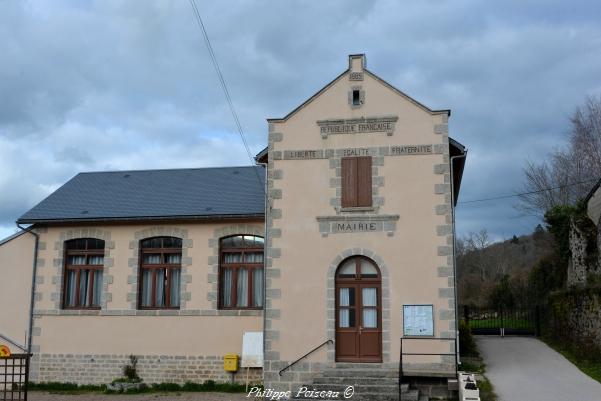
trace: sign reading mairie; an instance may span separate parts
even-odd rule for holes
[[[328,135],[337,134],[351,134],[370,133],[385,132],[389,136],[393,134],[398,117],[394,116],[390,116],[386,117],[376,117],[349,119],[325,120],[317,121],[317,124],[320,128],[320,135],[325,139]]]
[[[372,214],[370,215],[364,215],[354,216],[348,215],[320,216],[316,217],[319,224],[319,229],[322,235],[345,233],[370,232],[378,232],[385,231],[391,237],[396,230],[396,223],[399,219],[399,215],[378,215]]]

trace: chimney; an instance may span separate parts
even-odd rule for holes
[[[352,72],[363,72],[363,70],[366,66],[366,59],[365,54],[351,54],[353,55],[349,55],[349,70]]]

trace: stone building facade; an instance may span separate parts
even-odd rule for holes
[[[103,383],[118,376],[129,355],[140,357],[140,374],[147,382],[172,381],[230,380],[221,363],[225,353],[242,354],[244,332],[263,332],[263,368],[249,370],[251,382],[262,379],[267,388],[289,390],[312,381],[320,372],[353,367],[398,375],[401,337],[410,351],[446,354],[404,357],[404,375],[416,377],[453,377],[455,373],[457,327],[454,252],[454,207],[460,187],[466,149],[448,136],[449,110],[431,110],[367,70],[365,55],[350,55],[348,69],[284,118],[268,119],[268,147],[257,156],[257,167],[160,171],[91,173],[79,175],[18,220],[38,235],[31,345],[34,356],[31,380]],[[12,248],[1,245],[0,260],[21,260]],[[28,294],[31,282],[10,289],[13,296]],[[27,233],[12,241],[33,241],[33,234]],[[13,264],[0,266],[18,276]],[[31,259],[18,268],[30,272]],[[242,382],[246,370],[235,377]]]

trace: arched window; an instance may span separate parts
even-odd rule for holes
[[[140,309],[175,309],[179,308],[180,302],[180,282],[182,247],[182,239],[173,237],[155,237],[141,240],[140,245],[140,267],[139,288],[139,298],[138,303]]]
[[[219,285],[220,290],[219,299],[219,306],[223,309],[258,309],[263,307],[263,260],[264,238],[251,235],[237,235],[221,239],[220,244]]]
[[[63,300],[63,307],[66,309],[96,309],[100,308],[101,302],[102,282],[103,284],[104,250],[105,244],[104,240],[89,238],[82,238],[65,241],[65,266]]]

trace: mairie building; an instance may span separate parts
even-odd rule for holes
[[[344,370],[395,378],[400,374],[418,383],[442,381],[455,376],[457,357],[456,293],[454,255],[454,211],[466,157],[466,148],[448,136],[449,110],[433,110],[404,94],[367,69],[365,55],[350,55],[344,72],[283,118],[268,118],[267,147],[257,155],[254,166],[80,173],[20,217],[17,222],[23,230],[0,242],[0,343],[32,350],[30,380],[37,382],[107,383],[119,376],[130,355],[139,357],[138,371],[144,382],[229,381],[232,377],[222,366],[225,354],[240,355],[242,368],[233,376],[237,382],[262,382],[266,388],[282,391],[319,384],[318,379]],[[244,333],[259,333],[261,357],[245,361]]]

